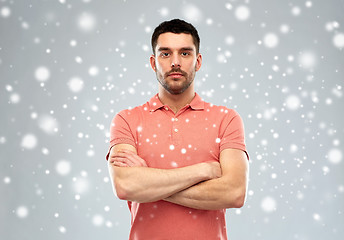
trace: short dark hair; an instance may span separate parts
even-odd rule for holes
[[[156,27],[152,35],[151,42],[153,52],[155,55],[155,49],[159,35],[168,32],[175,33],[177,34],[182,33],[191,34],[194,44],[196,48],[196,53],[199,53],[200,43],[200,39],[197,31],[195,27],[191,24],[179,19],[172,19],[174,20],[166,21],[162,22],[159,26]]]

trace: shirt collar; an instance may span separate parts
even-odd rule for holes
[[[190,107],[194,110],[204,110],[204,102],[200,96],[196,93],[195,92],[195,96],[189,105],[190,105]]]
[[[195,92],[195,96],[192,100],[187,106],[190,106],[191,109],[196,110],[204,110],[204,102],[200,96],[196,93]],[[158,96],[158,94],[155,94],[149,101],[149,105],[150,111],[155,111],[163,107],[165,107],[164,106],[160,100]]]
[[[164,106],[161,102],[158,96],[158,94],[154,95],[149,101],[149,107],[151,112],[156,111],[158,109],[163,107]]]

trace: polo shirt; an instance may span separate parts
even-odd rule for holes
[[[119,112],[112,120],[110,131],[110,145],[107,159],[111,148],[117,144],[130,144],[135,147],[139,156],[146,161],[148,167],[163,169],[169,169],[178,168],[209,161],[219,161],[220,151],[229,148],[240,149],[247,154],[244,139],[244,129],[241,117],[235,110],[205,102],[197,93],[191,102],[175,113],[166,105],[162,104],[157,95],[153,96],[149,102],[137,107]],[[195,239],[200,240],[227,239],[225,216],[225,209],[217,210],[197,210],[161,200],[155,202],[145,203],[127,202],[131,213],[131,223],[130,240],[156,240],[169,239],[188,240]]]

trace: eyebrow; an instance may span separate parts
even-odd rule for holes
[[[195,50],[191,47],[184,47],[179,50],[183,51],[193,51]],[[171,49],[167,47],[161,47],[157,50],[160,51],[170,51]]]

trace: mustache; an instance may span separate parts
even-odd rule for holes
[[[184,70],[183,72],[180,68],[172,68],[172,70],[166,73],[165,72],[165,77],[166,77],[173,73],[180,73],[184,76],[188,75],[187,74]]]

